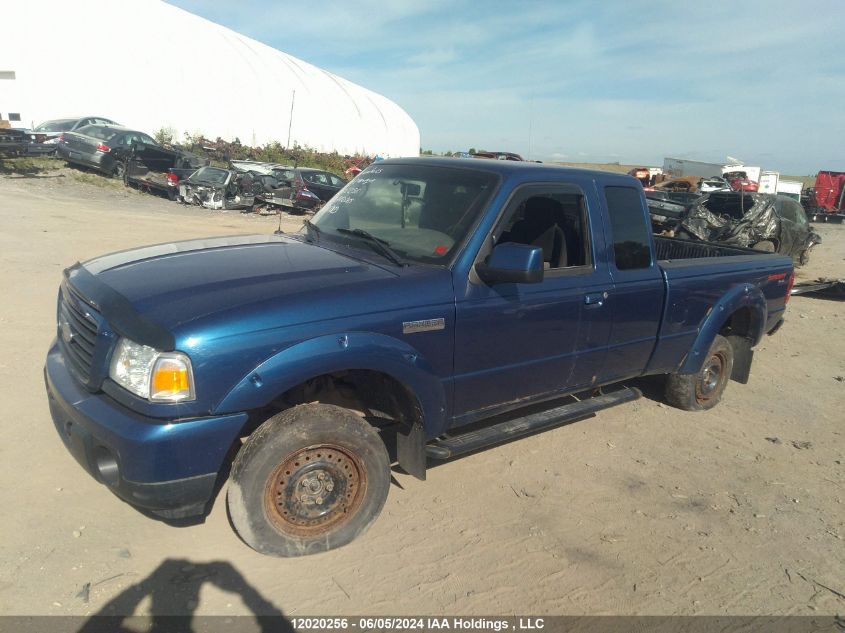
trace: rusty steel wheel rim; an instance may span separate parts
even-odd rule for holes
[[[727,360],[723,353],[720,352],[713,355],[707,359],[699,375],[699,379],[696,383],[695,390],[695,396],[697,401],[701,404],[707,403],[712,399],[717,396],[720,391],[721,386],[728,378],[725,372]]]
[[[316,536],[327,532],[343,524],[352,518],[360,506],[367,489],[366,471],[358,456],[340,447],[329,445],[318,445],[297,450],[286,457],[274,470],[265,485],[265,511],[272,524],[283,533],[304,536]]]

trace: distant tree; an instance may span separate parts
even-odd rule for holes
[[[453,152],[451,151],[446,151],[444,155],[444,156],[448,157],[452,157],[453,156]]]
[[[154,138],[159,144],[164,145],[169,145],[173,143],[176,135],[176,130],[172,127],[167,126],[161,128],[154,133]]]
[[[474,148],[470,148],[468,152],[468,153],[472,155],[476,154],[476,149]]]

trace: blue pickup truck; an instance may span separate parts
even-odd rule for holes
[[[423,480],[429,460],[443,460],[582,418],[641,396],[632,380],[645,375],[665,375],[666,401],[683,410],[707,410],[719,402],[729,380],[747,383],[755,344],[780,326],[794,277],[791,259],[774,254],[653,235],[641,184],[629,176],[527,163],[450,159],[399,159],[375,163],[353,180],[296,233],[212,238],[152,246],[101,256],[66,269],[58,296],[57,335],[46,360],[45,381],[54,425],[69,451],[91,475],[129,503],[168,520],[203,515],[225,482],[230,519],[242,540],[261,553],[291,557],[328,550],[349,543],[375,520],[387,498],[392,463]]]

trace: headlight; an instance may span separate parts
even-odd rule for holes
[[[159,402],[176,402],[195,399],[192,370],[189,357],[179,352],[161,352],[151,347],[139,344],[122,337],[118,342],[112,356],[109,374],[110,378],[129,391],[140,397]]]

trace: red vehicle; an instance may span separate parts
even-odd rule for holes
[[[845,216],[845,172],[820,171],[817,175],[812,195],[807,205],[807,210],[813,220],[827,221],[831,219],[842,220]]]
[[[734,172],[728,172],[723,174],[723,178],[727,180],[730,186],[733,191],[756,192],[758,191],[758,183],[749,179],[746,172],[742,171],[736,171]]]

